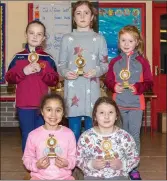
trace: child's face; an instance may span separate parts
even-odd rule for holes
[[[138,41],[129,33],[123,33],[125,34],[121,34],[119,44],[121,50],[128,55],[135,49],[138,44]]]
[[[37,24],[33,23],[35,24],[31,24],[28,29],[26,34],[27,42],[28,43],[30,47],[36,47],[41,45],[45,38],[44,33],[44,29],[42,25]]]
[[[63,108],[59,100],[54,99],[52,100],[47,100],[46,103],[43,108],[41,112],[45,121],[45,125],[48,130],[51,129],[57,128],[58,124],[61,122],[64,112],[63,113]]]
[[[115,107],[110,104],[106,103],[104,103],[100,104],[97,108],[96,116],[95,118],[98,123],[98,127],[100,128],[104,128],[102,129],[106,128],[109,129],[107,128],[112,128],[114,125],[115,121],[117,117],[117,116],[116,112]]]
[[[91,11],[87,5],[83,4],[83,5],[77,7],[74,14],[74,21],[75,21],[77,25],[77,29],[86,29],[86,30],[90,28],[90,24],[93,18],[93,16],[91,12]]]

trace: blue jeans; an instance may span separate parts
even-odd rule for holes
[[[44,124],[44,121],[38,109],[25,109],[17,108],[18,118],[19,116],[19,121],[22,137],[22,151],[24,152],[25,147],[27,138],[29,133],[33,130]]]
[[[84,124],[85,130],[90,129],[88,128],[92,128],[93,124],[92,123],[92,119],[90,117],[86,116],[80,116],[76,117],[70,117],[68,118],[69,122],[69,128],[73,131],[76,138],[76,140],[77,142],[79,138],[81,133],[81,127],[82,117],[84,117]]]

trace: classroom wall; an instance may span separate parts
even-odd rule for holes
[[[25,30],[28,20],[28,3],[30,3],[30,1],[8,1],[6,2],[7,8],[7,22],[6,20],[7,30],[6,36],[7,38],[6,43],[7,47],[6,58],[6,66],[8,66],[14,54],[22,49],[22,46],[25,41],[26,41],[24,35]],[[146,3],[146,53],[149,60],[152,66],[152,64],[152,16],[152,2],[150,1],[136,1],[132,3]],[[119,1],[119,2],[124,2],[130,3],[132,1]],[[115,2],[119,3],[116,1],[112,1],[113,3]],[[108,2],[106,1],[101,1],[104,2]],[[110,3],[112,2],[110,1],[109,1]],[[19,12],[18,10],[19,7]]]
[[[23,45],[26,41],[24,34],[28,20],[28,3],[31,3],[31,1],[4,1],[5,4],[6,2],[6,69],[15,53],[20,51],[22,49]],[[0,127],[17,127],[19,126],[18,121],[16,114],[15,107],[15,102],[13,101],[3,101],[5,102],[1,102],[1,109],[0,107],[1,115],[1,123]],[[152,63],[152,3],[150,0],[149,2],[145,1],[136,1],[136,3],[146,3],[146,53],[148,58],[150,62],[151,65]],[[6,92],[12,92],[6,85],[2,85],[1,88],[1,94],[9,96],[10,95]],[[148,111],[147,115],[148,125],[150,125],[150,104],[148,103],[147,107]],[[132,1],[122,1],[123,3],[127,2],[128,3]],[[117,3],[119,1],[112,1],[113,3]],[[111,1],[108,1],[109,2],[111,3]]]

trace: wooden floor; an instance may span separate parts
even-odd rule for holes
[[[141,138],[141,160],[139,169],[143,180],[166,180],[166,134],[156,133],[154,133],[154,136],[151,140],[150,133],[148,132],[146,133],[142,133]],[[22,158],[21,145],[21,141],[20,132],[15,130],[16,131],[12,130],[8,131],[2,131],[1,134],[1,180],[23,180],[27,172],[24,168],[22,163],[21,156]]]

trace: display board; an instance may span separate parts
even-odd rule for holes
[[[144,38],[145,38],[145,3],[100,3],[99,6],[99,33],[101,33],[105,38],[107,42],[108,51],[109,57],[109,61],[113,58],[117,56],[119,52],[118,43],[118,33],[122,27],[123,27],[127,25],[134,25],[141,31]]]
[[[39,4],[38,0],[37,2],[31,3],[28,6],[29,9],[28,13],[29,11],[28,19],[29,17],[29,22],[33,20],[40,20],[46,27],[46,42],[45,51],[52,55],[55,60],[56,64],[58,63],[59,53],[60,43],[63,35],[67,33],[71,32],[72,27],[71,26],[71,2],[69,1],[63,1],[51,3],[41,2]]]
[[[4,3],[0,3],[0,27],[1,25],[0,30],[0,84],[4,84],[5,82],[5,51],[6,49],[5,50],[6,45],[5,38],[5,14],[6,16],[5,11],[5,9],[6,7]]]
[[[134,25],[138,27],[142,34],[145,41],[145,3],[103,3],[93,2],[94,7],[98,8],[98,15],[97,22],[98,26],[95,31],[98,32],[104,36],[107,42],[108,51],[109,55],[109,62],[113,58],[117,56],[119,52],[118,45],[118,33],[123,26],[130,25]],[[64,1],[56,2],[52,4],[39,2],[38,1],[33,3],[29,3],[29,21],[32,21],[34,19],[38,19],[44,23],[46,27],[47,31],[46,51],[50,53],[54,58],[56,62],[58,62],[59,50],[61,39],[63,35],[72,31],[72,23],[71,10],[72,5],[71,1]]]

